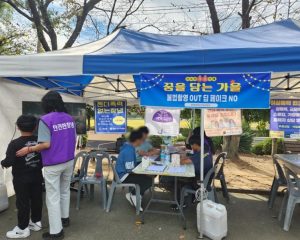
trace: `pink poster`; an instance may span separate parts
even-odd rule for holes
[[[204,126],[206,134],[206,135],[211,137],[216,136],[224,136],[239,135],[243,132],[242,131],[241,110],[221,109],[206,109],[205,111],[204,122]]]

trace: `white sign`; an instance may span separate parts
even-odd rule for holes
[[[205,132],[209,137],[218,136],[225,136],[238,135],[242,134],[241,110],[223,109],[207,109],[206,111],[205,109],[204,120],[204,126]]]
[[[146,108],[145,119],[146,125],[149,129],[151,135],[168,136],[178,136],[179,134],[180,122],[180,109],[170,109],[154,108],[148,107]]]

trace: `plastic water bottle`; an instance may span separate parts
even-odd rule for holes
[[[165,150],[165,163],[166,165],[170,164],[170,154],[168,146],[167,146]]]
[[[166,156],[165,151],[165,146],[162,145],[161,148],[160,157],[160,161],[164,163],[165,161]]]

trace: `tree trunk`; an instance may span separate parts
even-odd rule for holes
[[[277,143],[277,139],[276,138],[272,138],[272,149],[271,154],[273,157],[276,153],[277,155],[278,144]]]
[[[223,138],[223,142],[222,151],[227,152],[227,157],[231,159],[236,157],[238,156],[239,144],[240,140],[240,136],[239,135],[236,135],[232,136],[224,136]]]
[[[220,27],[220,23],[218,15],[215,4],[214,0],[206,0],[207,3],[209,8],[211,20],[212,21],[212,25],[214,33],[220,33],[221,31]]]
[[[242,0],[242,13],[239,13],[240,17],[241,15],[242,23],[242,29],[245,29],[250,28],[250,25],[252,17],[250,15],[251,11],[253,8],[256,2],[256,0]]]
[[[38,39],[37,41],[37,53],[41,53],[44,52],[43,46],[42,45],[40,41]]]
[[[250,5],[249,0],[243,0],[242,3],[242,29],[245,29],[250,27],[250,20],[251,20],[248,12],[249,6]]]
[[[91,128],[90,129],[91,123],[91,117],[89,116],[87,116],[88,127],[87,125],[88,129],[88,132]]]
[[[37,36],[45,51],[51,51],[51,50],[44,35],[44,30],[42,24],[41,18],[40,18],[36,4],[36,2],[32,0],[28,0],[28,5],[30,9],[32,16],[33,20],[33,24],[34,22],[36,28]]]

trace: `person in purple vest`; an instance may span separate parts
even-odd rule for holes
[[[66,112],[62,98],[59,93],[50,90],[42,99],[42,105],[43,109],[46,114],[41,117],[38,130],[38,144],[36,146],[23,148],[17,152],[17,156],[23,156],[32,152],[41,152],[44,169],[44,174],[46,190],[46,203],[48,211],[49,223],[49,231],[43,234],[43,240],[63,239],[64,237],[63,227],[69,226],[70,186],[71,177],[73,170],[73,162],[75,155],[76,136],[75,123],[72,117],[68,114]]]

